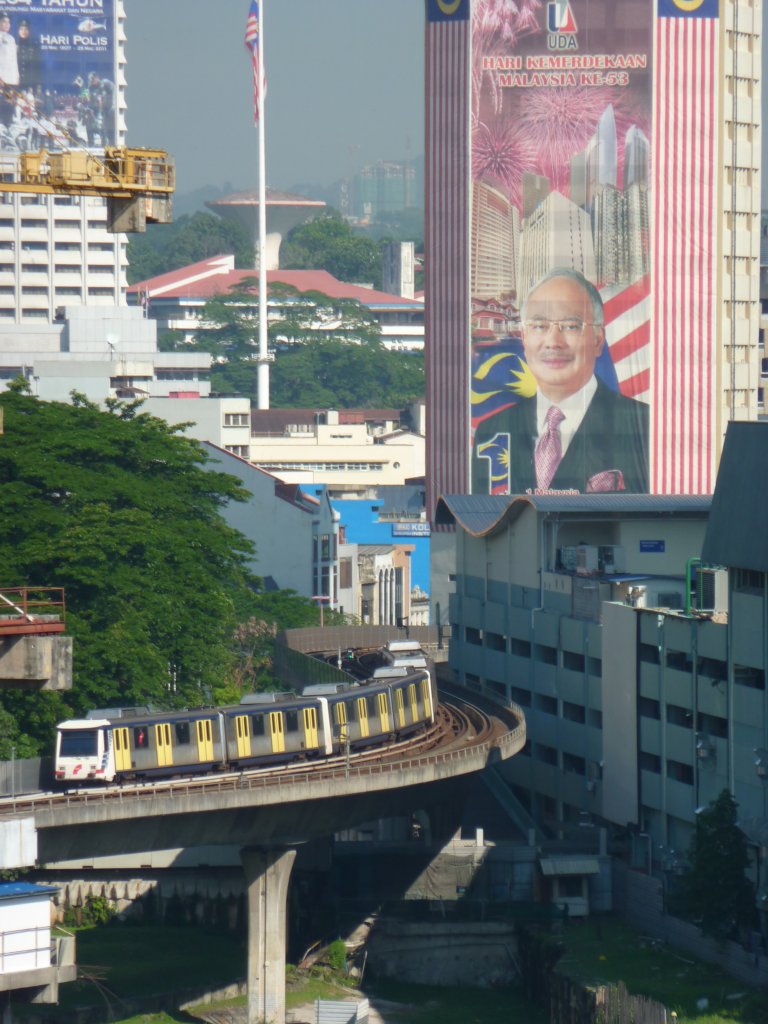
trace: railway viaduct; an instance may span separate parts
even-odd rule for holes
[[[289,767],[268,772],[247,772],[60,795],[42,794],[0,802],[0,823],[13,817],[34,818],[40,863],[202,845],[239,846],[248,894],[248,1024],[283,1024],[285,1017],[286,896],[297,845],[373,819],[408,813],[416,809],[454,802],[462,779],[518,752],[525,742],[524,716],[501,710],[483,726],[477,719],[463,740],[452,739],[426,752],[404,751],[373,762],[354,755],[302,769]]]

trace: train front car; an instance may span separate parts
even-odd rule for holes
[[[57,726],[54,766],[54,781],[60,785],[71,784],[75,785],[114,781],[115,773],[114,754],[109,732],[110,722],[106,719],[67,720]]]

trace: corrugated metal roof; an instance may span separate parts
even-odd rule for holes
[[[597,859],[584,857],[552,857],[550,858],[541,858],[539,862],[544,876],[553,876],[592,875],[601,873]]]
[[[766,507],[764,487],[768,476],[768,422],[730,422],[728,426],[702,553],[704,561],[717,565],[768,572],[768,532],[766,528]]]
[[[58,892],[58,887],[54,886],[45,886],[31,883],[21,882],[7,882],[5,883],[0,883],[0,900],[16,899],[25,896],[37,896],[52,895]]]
[[[550,514],[565,514],[602,515],[608,513],[618,515],[706,515],[711,507],[712,497],[708,495],[670,495],[610,494],[556,495],[446,495],[439,500],[435,522],[445,524],[455,521],[472,535],[481,536],[492,532],[509,519],[514,518],[530,505],[538,512]]]

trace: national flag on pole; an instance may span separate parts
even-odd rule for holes
[[[266,83],[260,59],[259,46],[260,27],[259,4],[258,0],[251,0],[247,21],[244,41],[246,48],[250,51],[252,56],[254,95],[254,124],[259,122],[262,99],[266,92]]]

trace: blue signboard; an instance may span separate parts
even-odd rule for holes
[[[640,540],[639,543],[641,553],[665,553],[665,540]]]
[[[81,147],[97,150],[116,142],[117,116],[116,89],[116,15],[113,0],[3,0],[0,4],[0,80],[6,85],[0,94],[0,150],[7,152],[66,149]]]
[[[392,537],[409,537],[430,536],[431,531],[429,522],[401,522],[392,524]]]

